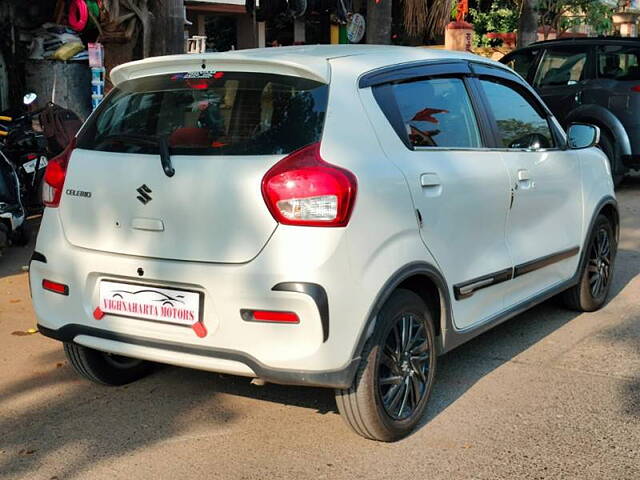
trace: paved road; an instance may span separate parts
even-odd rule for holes
[[[410,437],[395,444],[370,443],[349,432],[337,414],[331,391],[277,386],[255,387],[244,379],[166,366],[147,379],[128,386],[113,388],[95,386],[79,379],[69,367],[58,343],[38,335],[21,335],[34,324],[26,277],[21,269],[29,255],[28,249],[11,249],[0,260],[0,479],[66,479],[199,478],[242,479],[285,478],[352,478],[507,479],[519,478],[640,479],[640,188],[640,177],[630,181],[618,192],[624,221],[612,299],[600,313],[577,315],[548,302],[442,357],[435,392],[422,427]]]

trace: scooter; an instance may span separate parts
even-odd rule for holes
[[[3,248],[12,245],[26,245],[29,240],[25,225],[26,213],[20,198],[20,182],[16,171],[13,165],[0,148],[0,255]]]
[[[4,138],[4,153],[14,166],[20,182],[20,196],[23,206],[36,211],[42,208],[41,193],[42,181],[48,161],[47,150],[47,140],[43,133],[35,131],[32,126],[33,118],[39,114],[42,110],[27,112],[17,117],[0,116],[0,137]],[[29,93],[24,96],[23,103],[27,109],[36,101],[37,95],[33,93]]]

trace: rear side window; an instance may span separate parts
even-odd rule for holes
[[[564,47],[560,48],[554,48],[546,50],[542,58],[538,71],[534,80],[535,87],[573,85],[584,79],[586,72],[585,68],[587,57],[587,49],[578,47]]]
[[[514,53],[508,58],[508,62],[506,64],[524,78],[527,79],[530,72],[535,62],[536,57],[538,53],[538,50],[526,50]]]
[[[523,149],[542,149],[554,147],[553,137],[547,119],[537,111],[533,104],[517,91],[509,86],[498,81],[483,79],[481,83],[495,119],[504,148]]]
[[[396,84],[391,87],[402,119],[403,125],[412,146],[423,147],[476,148],[481,146],[481,139],[478,126],[468,94],[462,79],[456,78],[437,78]]]
[[[599,46],[597,50],[598,72],[599,78],[613,79],[623,81],[629,80],[636,81],[640,80],[640,47],[636,45],[608,45],[604,46]]]
[[[85,149],[116,152],[158,154],[160,141],[166,141],[172,154],[187,155],[251,155],[284,154],[318,141],[321,137],[328,96],[328,85],[310,80],[289,76],[259,73],[229,72],[197,72],[153,76],[125,81],[110,93],[79,135],[77,146]]]

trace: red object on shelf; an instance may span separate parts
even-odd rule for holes
[[[87,3],[83,0],[72,0],[69,9],[68,17],[71,28],[79,32],[84,30],[87,24],[89,17]]]

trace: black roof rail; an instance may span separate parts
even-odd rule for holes
[[[609,41],[632,42],[640,42],[640,38],[636,37],[605,36],[595,36],[587,37],[577,36],[575,37],[564,37],[557,39],[550,39],[537,41],[530,44],[530,46],[535,45],[558,42],[584,42],[605,40]]]

